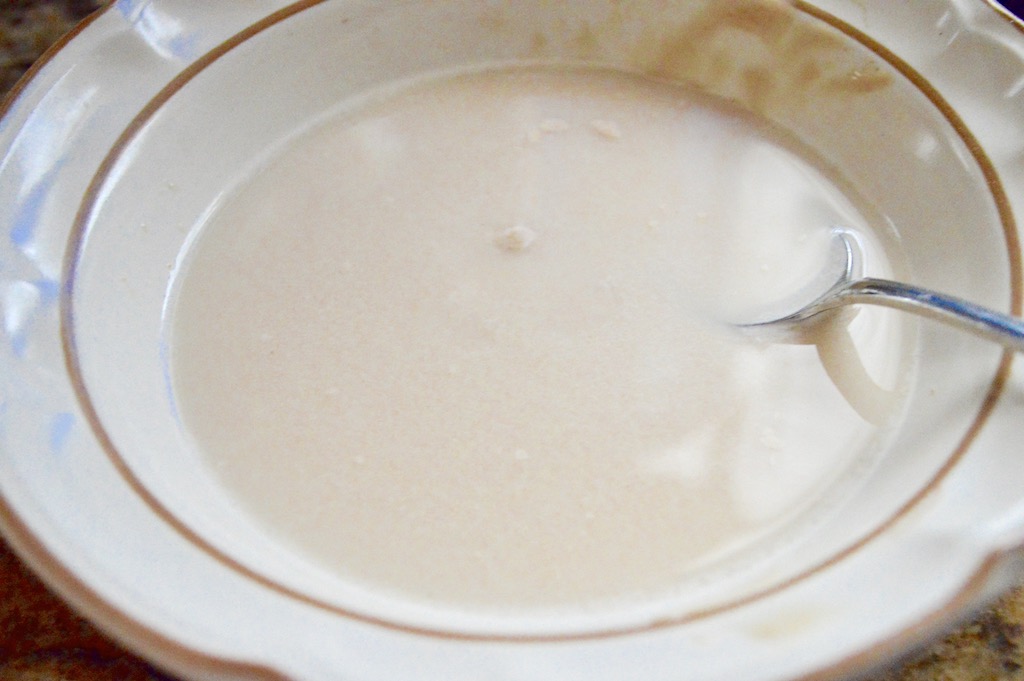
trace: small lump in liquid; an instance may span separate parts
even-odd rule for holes
[[[502,250],[510,252],[520,252],[526,250],[533,244],[537,237],[536,232],[528,227],[523,225],[515,225],[499,233],[495,240],[496,245]]]

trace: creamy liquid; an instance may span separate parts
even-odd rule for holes
[[[398,87],[344,111],[293,141],[241,185],[204,227],[179,282],[172,334],[172,375],[181,418],[222,483],[249,512],[285,543],[355,583],[421,600],[469,608],[539,608],[591,604],[674,592],[691,577],[817,508],[836,485],[873,456],[879,434],[899,407],[898,390],[906,365],[898,320],[881,312],[863,310],[850,325],[821,334],[818,345],[761,345],[736,333],[723,319],[786,295],[822,267],[828,225],[838,222],[858,231],[876,272],[888,265],[857,206],[780,134],[754,119],[673,85],[602,71],[523,69],[462,74]]]

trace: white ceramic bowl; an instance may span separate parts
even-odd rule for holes
[[[783,551],[658,607],[548,621],[478,616],[426,609],[360,592],[285,550],[231,504],[181,432],[166,385],[165,299],[176,264],[196,229],[229,186],[279,141],[344,100],[380,83],[441,69],[518,61],[597,64],[675,78],[736,101],[792,131],[872,202],[906,252],[905,277],[1020,315],[1022,284],[1016,215],[1024,211],[1024,30],[1005,13],[981,0],[893,3],[888,0],[618,2],[356,1],[194,3],[183,0],[121,1],[89,20],[22,85],[0,124],[0,198],[4,235],[0,275],[4,324],[0,418],[0,523],[11,545],[64,597],[138,652],[189,678],[416,679],[744,679],[835,678],[880,664],[933,635],[1018,579],[1024,556],[1024,466],[1019,465],[1024,387],[1019,362],[984,343],[926,323],[918,329],[918,365],[901,425],[877,464],[837,494],[836,509]]]

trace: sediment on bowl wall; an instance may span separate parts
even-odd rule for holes
[[[635,2],[611,2],[602,18],[570,24],[563,16],[551,34],[535,33],[531,40],[533,57],[541,59],[569,57],[590,62],[621,61],[622,45],[627,44],[627,63],[639,72],[692,85],[700,90],[732,101],[755,113],[765,115],[810,108],[823,98],[852,98],[877,92],[891,86],[895,77],[886,63],[859,47],[845,35],[817,18],[809,9],[796,0],[739,0],[727,3],[693,2],[658,10],[658,21],[650,21],[651,8]],[[496,28],[505,24],[496,17],[492,22]]]
[[[708,92],[733,100],[756,113],[768,115],[780,110],[812,106],[819,97],[847,97],[871,93],[890,86],[894,78],[882,66],[851,47],[849,41],[835,32],[810,21],[789,3],[760,0],[748,0],[744,2],[710,6],[694,20],[661,39],[659,52],[644,60],[644,70],[656,76],[689,82]]]

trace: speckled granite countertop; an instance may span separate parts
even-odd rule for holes
[[[0,540],[0,681],[174,681],[105,637],[94,626],[68,609],[56,596],[51,595]],[[874,677],[873,681],[1024,681],[1024,584],[966,626],[910,658],[902,666]],[[0,94],[7,92],[43,51],[81,18],[106,3],[102,0],[0,0]]]

